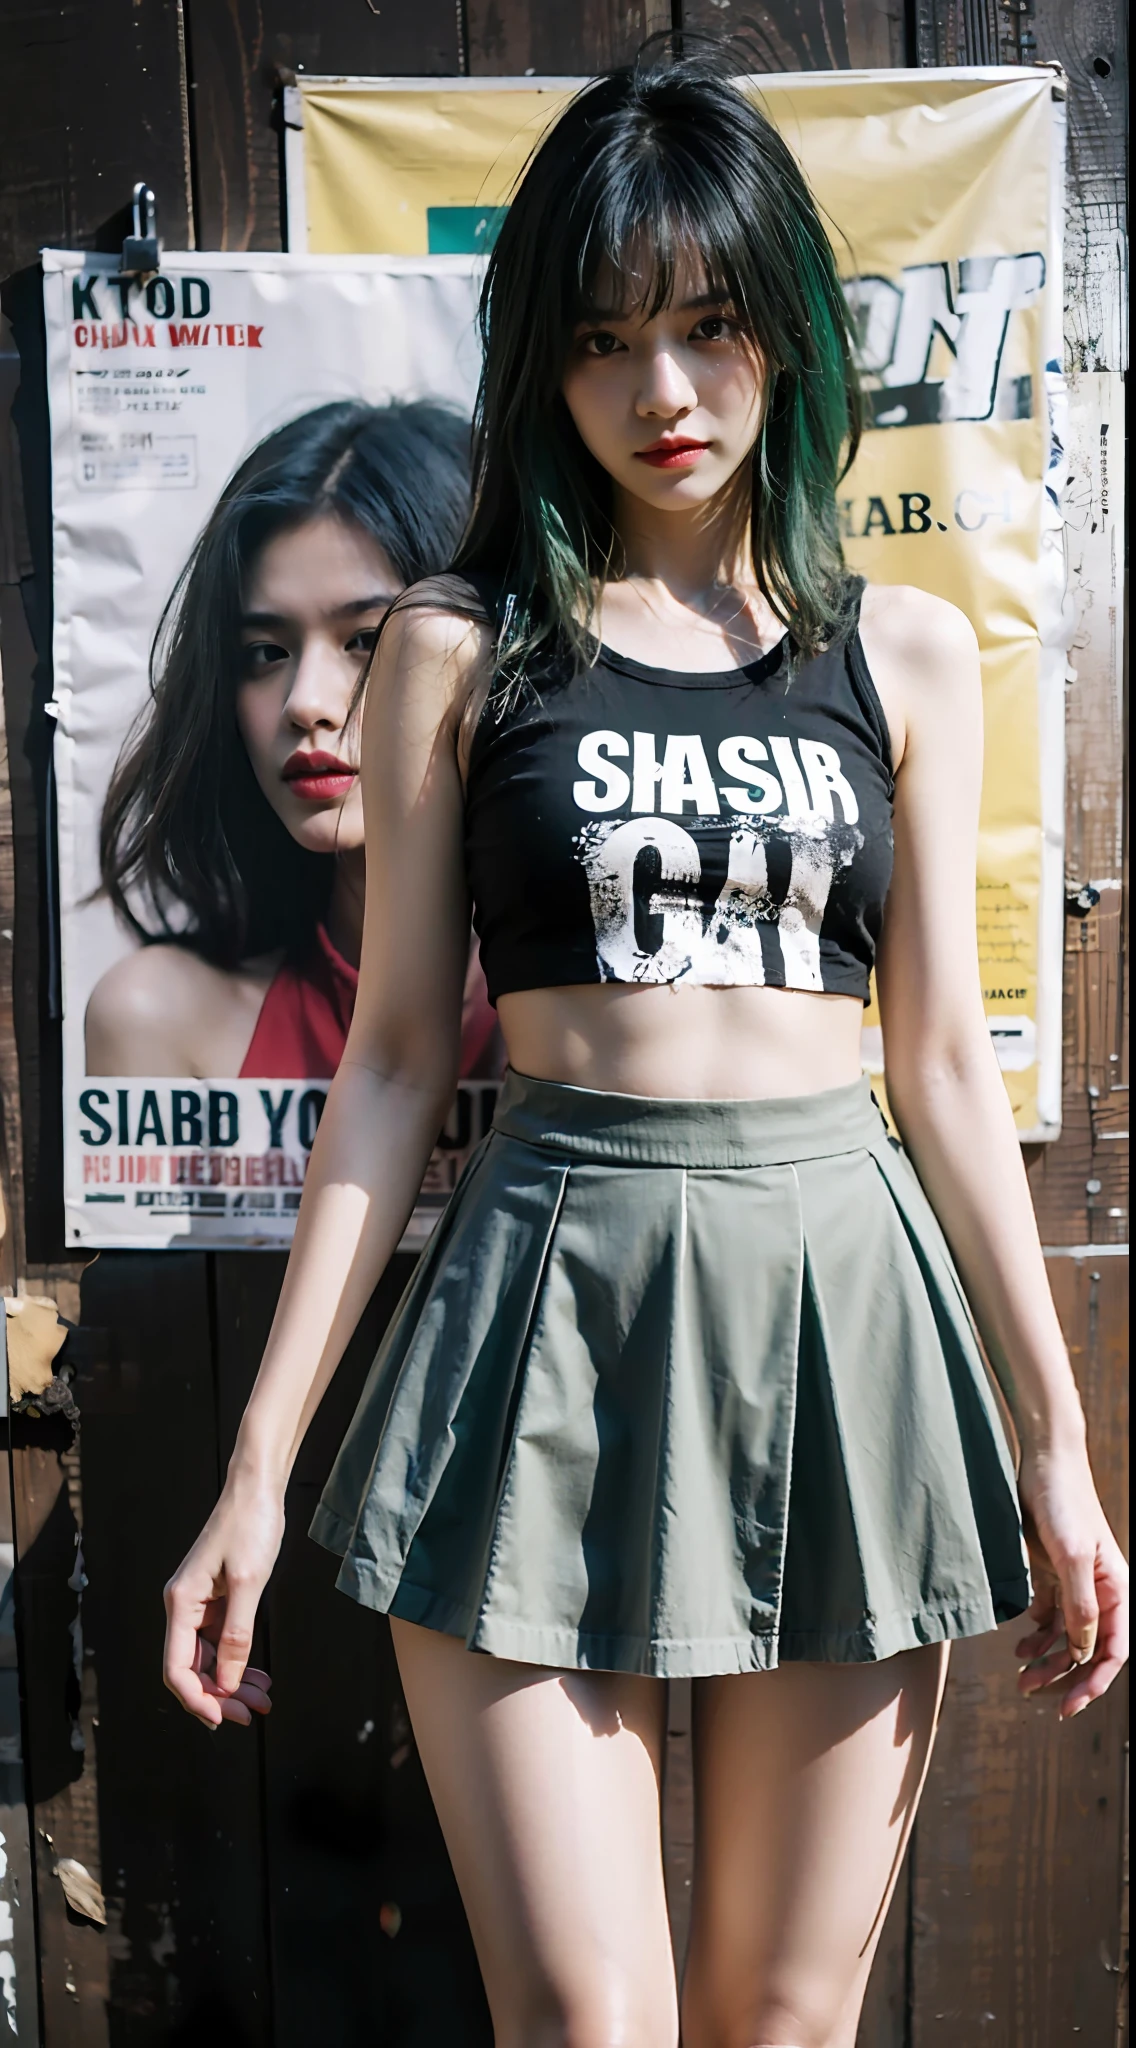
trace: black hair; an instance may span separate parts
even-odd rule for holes
[[[824,226],[796,159],[751,95],[723,74],[729,52],[675,54],[666,39],[651,39],[636,63],[601,76],[577,95],[541,141],[513,198],[489,262],[479,314],[485,355],[475,419],[474,510],[455,568],[494,576],[514,598],[498,647],[499,675],[520,671],[529,657],[559,641],[587,661],[595,582],[620,572],[609,477],[580,440],[561,392],[562,379],[575,328],[590,315],[598,279],[623,281],[629,309],[652,315],[668,304],[683,255],[696,251],[712,288],[735,308],[764,363],[767,403],[752,459],[750,533],[756,582],[804,657],[847,630],[848,592],[837,519],[835,489],[859,442],[860,404],[849,315]]]

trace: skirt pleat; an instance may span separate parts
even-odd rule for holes
[[[677,1105],[599,1095],[510,1077],[496,1127],[469,1166],[388,1330],[311,1530],[343,1559],[338,1584],[362,1603],[462,1637],[471,1649],[536,1664],[689,1676],[768,1669],[783,1660],[861,1661],[990,1627],[1028,1604],[1029,1589],[1008,1446],[949,1252],[915,1176],[862,1087],[780,1105]]]
[[[455,1589],[442,1628],[464,1624],[470,1569],[492,1544],[497,1493],[507,1456],[509,1425],[566,1174],[563,1165],[550,1174],[543,1161],[514,1157],[490,1179],[485,1170],[489,1139],[473,1157],[409,1283],[365,1386],[356,1416],[311,1527],[316,1539],[345,1558],[337,1584],[363,1604],[383,1609],[400,1590],[405,1618],[420,1619],[419,1609],[441,1614],[439,1589]]]

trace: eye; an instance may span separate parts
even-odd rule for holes
[[[345,644],[345,651],[351,655],[362,656],[369,654],[374,647],[377,637],[378,627],[370,627],[358,630]]]
[[[607,358],[615,354],[624,346],[614,334],[601,330],[586,334],[579,339],[577,345],[583,355],[599,358]]]
[[[738,332],[738,323],[723,314],[706,315],[697,323],[692,331],[692,339],[715,343],[734,339]]]
[[[290,659],[289,651],[280,644],[266,641],[242,644],[240,663],[242,676],[253,678],[262,677],[276,666]]]

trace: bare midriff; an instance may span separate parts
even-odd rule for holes
[[[724,1100],[773,1098],[809,1094],[846,1085],[860,1076],[863,1005],[857,996],[762,987],[607,984],[527,990],[501,996],[498,1008],[510,1064],[518,1073],[602,1091],[677,1099]]]

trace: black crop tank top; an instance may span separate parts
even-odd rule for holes
[[[475,727],[468,766],[465,831],[467,872],[490,999],[529,988],[614,982],[763,985],[856,995],[865,1001],[891,873],[893,776],[885,717],[866,665],[857,628],[845,642],[790,670],[786,641],[741,669],[697,674],[654,668],[602,647],[592,668],[527,678],[504,702],[491,694]]]

